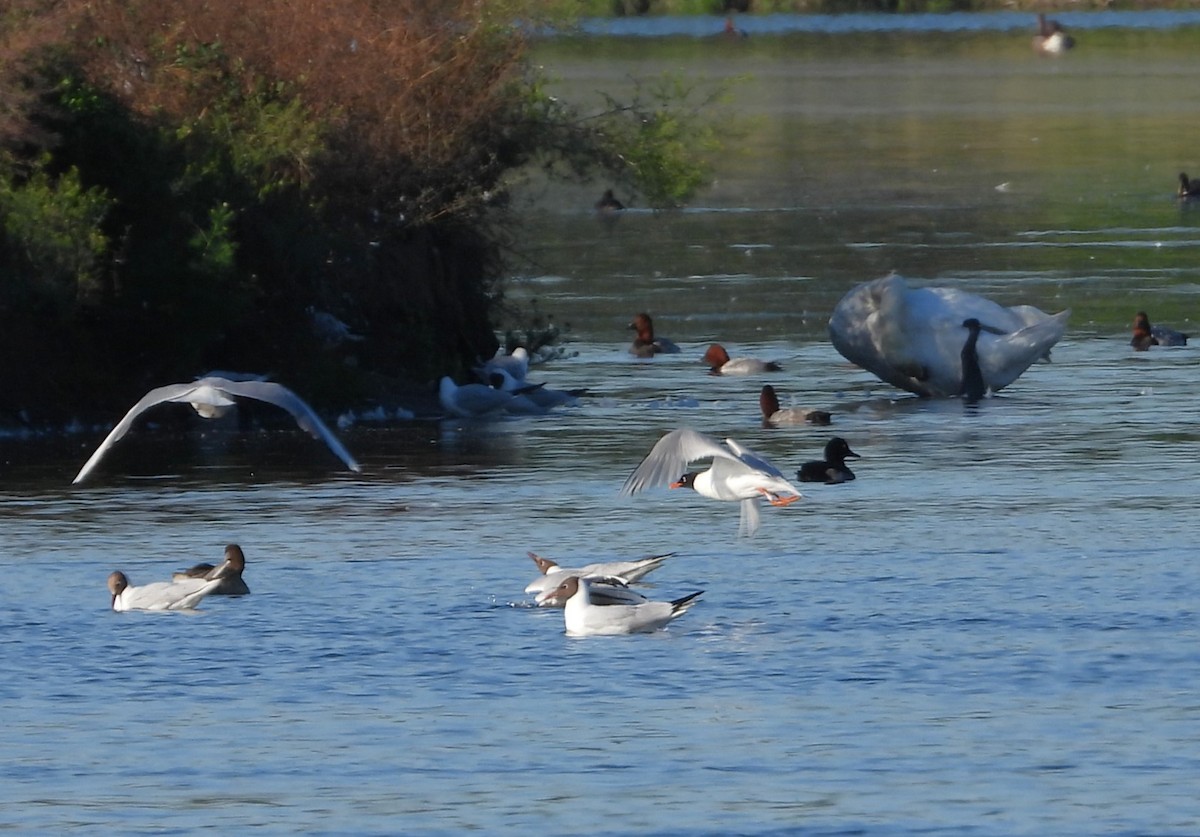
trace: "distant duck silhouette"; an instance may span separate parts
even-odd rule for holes
[[[1074,47],[1074,39],[1068,35],[1058,21],[1046,18],[1044,14],[1039,13],[1037,17],[1038,21],[1038,34],[1033,37],[1033,46],[1035,50],[1044,54],[1059,55]]]
[[[1186,173],[1181,172],[1179,176],[1180,185],[1177,193],[1179,198],[1185,200],[1193,198],[1200,198],[1200,181],[1190,180]]]
[[[636,315],[627,327],[636,332],[635,338],[629,349],[630,353],[639,358],[652,357],[657,354],[664,353],[672,354],[680,352],[680,348],[669,339],[655,336],[651,317],[644,312]]]
[[[748,32],[737,27],[732,16],[728,16],[725,21],[723,27],[720,37],[727,39],[742,39],[748,37]]]
[[[1164,346],[1168,347],[1183,346],[1187,345],[1188,335],[1174,330],[1159,326],[1152,326],[1146,313],[1138,311],[1135,316],[1131,346],[1138,351],[1146,351],[1152,346]]]
[[[607,189],[595,204],[594,207],[597,213],[607,216],[613,215],[622,211],[627,207],[620,200],[616,198],[612,189]]]
[[[764,426],[775,426],[800,424],[827,425],[831,424],[831,415],[828,411],[806,409],[797,407],[781,409],[775,389],[770,384],[764,385],[760,393],[760,406]]]
[[[858,454],[852,451],[846,441],[840,437],[834,437],[824,446],[824,460],[805,462],[798,471],[798,479],[802,482],[819,482],[829,484],[837,484],[854,480],[855,476],[845,463],[846,458],[860,458]]]
[[[979,320],[975,318],[968,318],[962,324],[964,328],[968,329],[968,335],[961,353],[962,371],[962,386],[960,394],[964,399],[971,403],[977,402],[985,396],[987,389],[979,363],[977,344],[982,326]]]

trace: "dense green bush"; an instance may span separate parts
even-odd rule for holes
[[[109,416],[151,387],[216,368],[271,372],[329,408],[358,402],[401,379],[429,380],[494,351],[502,234],[493,207],[510,171],[538,163],[575,176],[600,166],[641,187],[652,203],[679,204],[702,184],[707,171],[693,156],[710,140],[688,107],[675,108],[667,89],[600,114],[582,115],[546,94],[525,59],[529,27],[514,27],[513,19],[538,23],[548,4],[419,0],[226,0],[15,1],[0,16],[0,345],[6,359],[38,355],[45,375],[32,377],[19,362],[0,365],[0,422],[22,410],[57,420],[89,411]],[[342,344],[323,339],[312,318],[333,314],[364,339]]]

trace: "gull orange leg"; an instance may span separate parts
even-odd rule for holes
[[[770,505],[775,506],[786,506],[801,499],[801,495],[794,495],[782,496],[776,495],[765,489],[757,489],[768,498]]]

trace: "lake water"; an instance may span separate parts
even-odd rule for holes
[[[1183,331],[1196,328],[1198,218],[1173,198],[1178,171],[1199,168],[1200,77],[1192,29],[1140,29],[1081,31],[1078,50],[1057,61],[1037,59],[1024,32],[881,34],[879,40],[782,33],[701,50],[694,39],[601,39],[546,44],[540,56],[565,94],[584,98],[635,73],[675,68],[698,80],[745,73],[727,114],[741,138],[718,164],[716,185],[682,213],[653,213],[638,204],[608,225],[589,210],[604,183],[551,188],[533,179],[519,191],[513,302],[536,305],[566,329],[568,357],[534,369],[532,378],[592,392],[578,408],[535,419],[359,424],[340,433],[365,470],[356,477],[303,434],[198,424],[190,434],[139,427],[113,450],[91,483],[69,485],[103,431],[0,440],[0,562],[9,603],[0,615],[1,829],[14,832],[339,833],[1189,835],[1200,833],[1200,723],[1196,472],[1200,442],[1196,348],[1130,352],[1128,326],[1135,309]],[[824,321],[844,291],[895,267],[917,284],[945,284],[1073,315],[1067,337],[1011,387],[977,405],[911,399],[847,364],[826,341]],[[682,425],[741,440],[792,472],[836,432],[861,454],[853,484],[807,487],[802,503],[765,511],[757,538],[737,539],[737,507],[666,489],[622,499],[620,484],[661,433]],[[529,549],[575,563],[675,551],[648,589],[665,599],[704,589],[701,603],[662,633],[627,638],[567,639],[560,613],[528,608]],[[250,597],[207,600],[195,615],[111,613],[104,578],[119,567],[140,584],[219,554],[227,541],[246,548]],[[772,380],[788,402],[834,410],[833,427],[761,428],[756,409],[761,379],[712,379],[696,361],[710,340],[785,366]],[[633,362],[624,324],[645,309],[685,353]]]

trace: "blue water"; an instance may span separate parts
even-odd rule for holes
[[[914,168],[907,194],[822,191],[823,203],[779,208],[778,191],[761,182],[738,195],[719,181],[721,212],[631,213],[607,227],[582,212],[532,211],[521,229],[541,268],[510,288],[514,302],[534,298],[565,327],[567,356],[530,372],[539,381],[591,390],[580,407],[548,417],[485,422],[420,420],[390,428],[361,423],[340,433],[365,470],[357,477],[303,433],[197,423],[191,433],[140,426],[110,452],[91,482],[73,488],[69,481],[103,435],[102,427],[0,439],[0,567],[7,604],[0,612],[0,829],[17,833],[493,834],[1194,835],[1200,832],[1200,639],[1196,477],[1200,446],[1197,347],[1131,353],[1126,324],[1096,315],[1145,307],[1163,324],[1196,332],[1196,221],[1170,197],[1177,160],[1156,144],[1171,131],[1139,133],[1142,153],[1160,163],[1131,186],[1118,160],[1086,155],[1056,176],[1084,201],[1103,174],[1121,216],[1062,216],[1028,185],[1047,175],[1026,162],[1012,192],[993,190],[1028,133],[996,131],[995,149],[954,175],[955,190]],[[823,323],[840,292],[895,265],[921,284],[952,284],[1002,299],[1078,311],[1052,358],[978,406],[910,399],[844,362],[825,339]],[[737,539],[737,508],[678,491],[620,498],[619,485],[661,433],[681,425],[740,439],[791,472],[839,433],[861,454],[853,484],[807,487],[804,502],[765,511],[758,538]],[[533,609],[522,591],[535,572],[529,549],[574,563],[676,551],[646,590],[665,599],[704,589],[701,602],[665,632],[628,638],[567,639],[560,613]],[[112,613],[104,579],[119,568],[140,584],[219,555],[228,541],[245,547],[250,597],[206,600],[197,614]],[[832,428],[762,429],[756,408],[760,380],[710,378],[696,359],[718,337],[735,353],[779,360],[782,400],[835,412]],[[624,324],[643,307],[685,348],[680,356],[630,361]],[[1109,104],[1117,113],[1176,78],[1170,73]],[[837,182],[830,159],[813,157],[810,168]]]
[[[1066,340],[1006,392],[976,407],[880,397],[887,390],[842,364],[828,345],[746,344],[746,350],[785,361],[778,385],[836,410],[834,428],[760,429],[755,418],[756,381],[710,381],[688,356],[632,364],[614,347],[580,343],[579,356],[536,374],[556,384],[584,380],[604,394],[564,417],[348,431],[347,442],[367,468],[362,478],[331,471],[318,482],[177,461],[171,478],[145,481],[109,471],[91,488],[56,486],[3,494],[5,608],[0,617],[6,781],[0,787],[0,826],[21,831],[189,832],[200,827],[239,832],[428,833],[544,831],[551,833],[1194,834],[1200,829],[1196,594],[1194,349],[1130,356],[1123,338]],[[616,488],[661,431],[684,424],[736,436],[790,469],[816,454],[832,429],[862,454],[854,484],[808,487],[804,503],[766,511],[757,539],[736,539],[736,508],[667,490],[625,500]],[[577,562],[671,550],[679,553],[647,581],[664,599],[703,588],[702,603],[659,635],[570,640],[558,613],[531,609],[522,590],[535,573],[527,549]],[[218,554],[228,540],[246,547],[250,597],[208,600],[197,615],[111,613],[103,579],[117,567],[141,583]],[[466,463],[490,449],[489,467],[429,463],[422,446],[463,450]],[[326,452],[299,435],[261,441],[308,460]],[[159,440],[148,430],[125,443],[154,448]],[[412,449],[397,454],[386,443],[402,433]]]
[[[997,12],[993,13],[882,14],[874,13],[827,15],[782,14],[740,15],[735,18],[736,27],[749,35],[889,33],[919,34],[945,32],[984,32],[1027,31],[1032,34],[1036,27],[1033,14],[1026,12]],[[708,16],[642,16],[586,19],[579,27],[579,33],[595,36],[650,37],[708,37],[720,32],[725,18]],[[1175,10],[1107,11],[1053,11],[1052,16],[1067,28],[1083,30],[1108,28],[1158,30],[1200,25],[1200,10]]]

